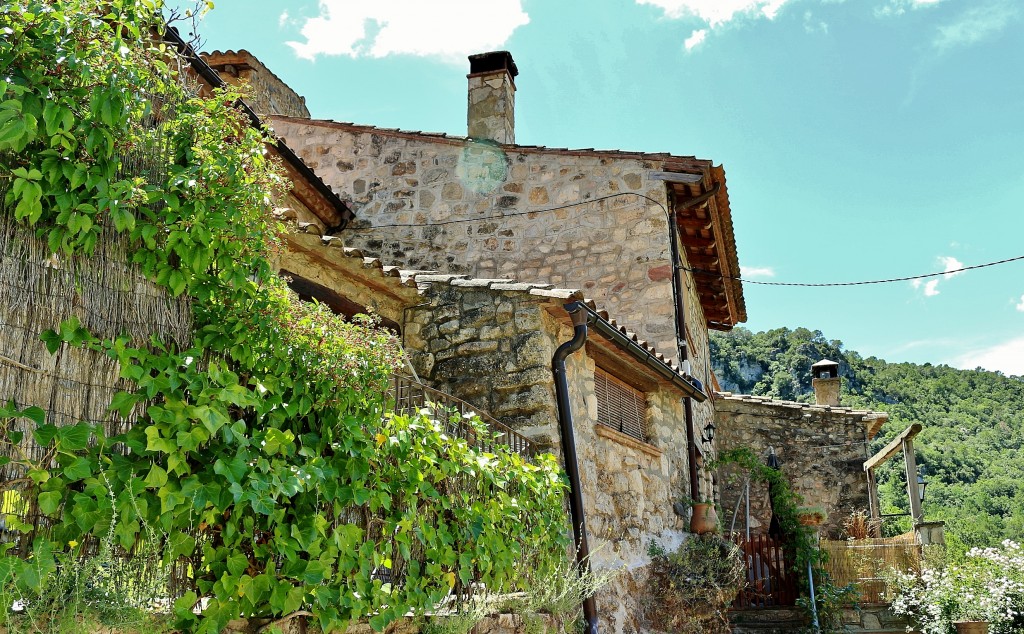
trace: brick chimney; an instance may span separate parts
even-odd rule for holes
[[[470,72],[467,76],[469,84],[468,89],[468,109],[467,114],[468,136],[472,138],[492,140],[502,144],[515,144],[514,128],[515,78],[519,72],[509,51],[498,51],[469,56]]]
[[[812,372],[812,386],[814,390],[816,405],[840,406],[840,389],[839,364],[825,358],[811,366]]]

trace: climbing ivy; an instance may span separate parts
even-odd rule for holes
[[[145,414],[124,433],[107,437],[103,426],[88,422],[57,428],[40,409],[6,406],[0,413],[0,446],[14,447],[23,439],[11,422],[29,421],[34,440],[47,451],[41,460],[8,453],[26,475],[18,492],[51,518],[52,530],[36,539],[29,559],[0,556],[0,582],[35,591],[45,586],[59,554],[105,538],[126,550],[158,542],[164,565],[188,560],[199,587],[174,603],[179,628],[214,633],[239,616],[277,619],[308,611],[327,632],[364,616],[377,631],[408,612],[428,611],[450,593],[480,582],[490,588],[515,587],[525,552],[533,573],[555,564],[566,545],[562,476],[550,455],[529,463],[501,447],[488,454],[443,432],[452,424],[426,411],[411,416],[383,416],[386,384],[401,355],[394,338],[368,320],[344,321],[322,306],[298,301],[270,267],[280,230],[268,212],[287,186],[259,131],[234,107],[240,94],[224,89],[200,99],[185,91],[178,54],[153,35],[163,30],[159,3],[152,0],[0,0],[0,178],[9,181],[2,212],[35,231],[57,258],[88,255],[112,235],[130,245],[128,264],[175,296],[192,302],[192,342],[98,337],[72,318],[42,336],[51,353],[68,346],[87,348],[115,359],[131,388],[115,395],[109,409],[126,419],[141,409]],[[460,422],[482,438],[488,431],[473,419]],[[163,160],[139,170],[157,149]],[[8,515],[8,528],[30,530]],[[402,583],[387,583],[389,569]]]

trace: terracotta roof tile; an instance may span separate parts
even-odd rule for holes
[[[670,161],[685,164],[690,164],[694,167],[711,167],[711,161],[690,156],[676,155],[666,152],[648,152],[613,149],[596,150],[592,148],[576,148],[508,144],[500,146],[512,152],[518,151],[601,156]],[[269,119],[343,129],[355,132],[373,133],[454,143],[464,143],[469,137],[441,133],[406,130],[395,128],[383,128],[375,126],[323,119],[310,119],[280,115],[272,115]]]

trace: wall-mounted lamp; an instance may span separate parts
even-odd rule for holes
[[[925,495],[925,490],[928,483],[924,478],[925,470],[922,466],[917,476],[917,481],[919,496],[919,500],[923,502]]]
[[[709,422],[705,427],[702,434],[701,438],[704,443],[710,443],[714,440],[715,428],[713,422]]]

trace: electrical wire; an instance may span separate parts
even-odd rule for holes
[[[383,224],[366,227],[348,227],[345,232],[364,232],[387,228],[406,228],[429,227],[469,222],[482,222],[526,215],[548,213],[599,202],[619,197],[630,196],[642,199],[657,205],[667,212],[663,204],[659,201],[646,195],[629,192],[620,192],[604,196],[548,208],[527,211],[511,212],[488,216],[422,223],[394,224]]]
[[[1000,265],[1012,262],[1024,260],[1024,255],[1013,257],[976,265],[962,267],[957,269],[910,276],[851,282],[806,283],[788,282],[774,282],[755,280],[731,276],[725,276],[720,273],[696,268],[680,267],[680,269],[700,275],[708,276],[737,281],[747,284],[771,286],[806,287],[838,287],[882,284],[917,280],[941,276],[948,276],[967,271]]]
[[[948,276],[963,272],[1024,260],[1024,255],[940,272],[908,276],[849,282],[780,282],[753,280],[736,276],[725,276],[720,273],[692,267],[678,266],[679,269],[699,275],[731,280],[754,285],[792,287],[842,287],[883,284],[918,280],[941,276]],[[534,214],[543,214],[600,202],[620,197],[630,196],[647,201],[661,208],[670,220],[671,215],[661,202],[647,195],[631,192],[620,192],[587,200],[541,209],[504,213],[495,215],[424,223],[384,224],[365,227],[348,227],[347,232],[364,232],[392,228],[421,228],[471,222],[483,222]]]

